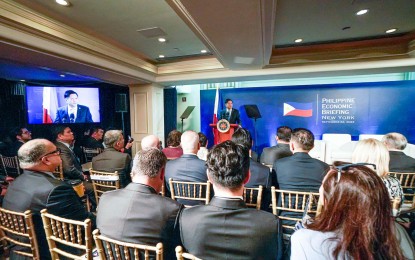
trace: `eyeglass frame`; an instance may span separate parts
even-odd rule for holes
[[[340,181],[341,175],[342,174],[341,171],[347,168],[357,166],[373,166],[374,170],[376,170],[376,165],[371,163],[353,163],[351,164],[346,164],[338,166],[335,167],[337,171],[337,184]]]
[[[57,149],[44,155],[40,157],[40,160],[42,160],[42,158],[52,155],[60,155],[61,153],[61,149],[59,148],[55,148]]]

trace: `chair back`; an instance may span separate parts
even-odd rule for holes
[[[195,256],[189,253],[183,252],[183,248],[181,246],[177,246],[175,250],[176,252],[176,259],[179,260],[189,259],[194,260],[200,260],[202,259],[198,258]]]
[[[248,207],[256,208],[256,209],[260,210],[262,199],[263,190],[263,186],[261,185],[260,184],[258,188],[249,188],[245,187],[244,190],[243,197],[245,202]]]
[[[41,215],[51,256],[53,260],[58,260],[62,256],[72,259],[85,260],[83,259],[91,260],[93,259],[92,254],[92,243],[91,224],[91,220],[87,219],[84,221],[80,221],[72,220],[60,217],[47,213],[47,209],[42,209]],[[78,253],[74,253],[76,250]],[[64,245],[64,247],[59,245]]]
[[[19,166],[18,156],[9,157],[1,155],[0,156],[1,165],[3,170],[3,171],[6,175],[7,176],[15,178],[21,174],[21,170]]]
[[[103,193],[104,193],[108,191],[120,189],[120,184],[119,175],[117,171],[111,173],[111,172],[96,171],[91,168],[89,171],[90,173],[90,177],[92,182],[97,204],[99,203],[99,200]]]
[[[192,201],[202,201],[208,204],[210,200],[210,194],[211,184],[209,181],[205,182],[194,182],[174,181],[171,177],[169,180],[169,185],[171,194],[171,198],[174,200],[180,199]],[[188,205],[184,205],[187,207]]]
[[[412,191],[413,192],[408,192],[408,190],[413,190],[415,189],[415,173],[408,173],[390,172],[389,175],[396,177],[400,182],[401,185],[404,192],[404,199],[401,203],[401,213],[406,213],[406,212],[415,210],[415,193]]]
[[[59,166],[56,167],[55,171],[52,172],[53,175],[57,178],[61,180],[64,180],[63,172],[62,161]]]
[[[105,260],[110,260],[115,259],[119,260],[123,259],[130,260],[128,259],[135,260],[143,259],[147,260],[150,259],[154,259],[154,255],[156,260],[163,260],[163,245],[161,242],[154,246],[124,242],[109,238],[105,236],[100,234],[98,229],[93,231],[93,235],[100,259]]]
[[[32,214],[30,210],[28,210],[23,213],[16,212],[0,208],[0,240],[2,241],[4,248],[7,248],[7,244],[16,245],[22,248],[14,247],[13,250],[14,254],[22,256],[29,257],[35,260],[40,260],[38,245],[33,223]]]
[[[90,148],[82,147],[82,150],[84,155],[85,163],[90,162],[92,162],[92,158],[96,156],[101,153],[102,153],[103,150],[100,148]]]

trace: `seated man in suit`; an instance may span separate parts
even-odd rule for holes
[[[389,167],[390,172],[415,172],[415,158],[406,155],[403,151],[406,147],[407,141],[406,137],[399,133],[388,133],[383,137],[382,141],[386,146],[389,151],[390,158]]]
[[[54,122],[55,123],[93,123],[92,116],[88,107],[86,106],[76,104],[78,100],[78,94],[72,90],[68,90],[63,94],[67,104],[67,106],[63,106],[58,108]]]
[[[96,148],[104,149],[104,147],[102,143],[103,136],[104,134],[104,130],[100,127],[95,127],[91,129],[89,137],[85,140],[83,146],[87,148],[91,148],[98,149]]]
[[[238,110],[233,108],[233,101],[230,99],[226,99],[225,102],[226,109],[222,110],[220,113],[219,120],[224,119],[228,120],[230,124],[241,124],[240,115]]]
[[[165,155],[157,148],[149,148],[140,151],[135,155],[132,172],[132,182],[123,189],[105,193],[101,198],[97,216],[97,225],[102,234],[111,238],[127,242],[144,244],[154,246],[159,242],[163,243],[166,259],[173,259],[175,246],[179,245],[178,232],[175,228],[176,218],[182,207],[179,203],[169,198],[163,197],[159,195],[164,181],[164,171],[167,159]]]
[[[69,185],[55,178],[52,173],[61,162],[60,151],[54,144],[45,139],[34,139],[24,144],[20,149],[18,153],[21,168],[24,169],[24,173],[13,181],[9,187],[4,199],[3,206],[6,209],[21,212],[28,210],[32,210],[34,226],[40,252],[40,259],[51,259],[44,229],[40,214],[41,210],[46,208],[49,213],[62,217],[82,221],[89,217],[95,227],[95,218],[93,214],[87,212],[73,188]],[[10,259],[19,259],[12,253]]]
[[[92,159],[92,168],[99,171],[112,172],[118,171],[119,176],[120,180],[120,185],[122,188],[127,186],[131,181],[130,173],[131,171],[131,156],[127,153],[123,153],[120,151],[124,148],[125,142],[122,130],[110,130],[105,133],[104,139],[104,143],[106,147],[104,151]]]
[[[69,127],[62,125],[58,125],[53,128],[53,135],[56,141],[55,144],[61,151],[60,155],[62,162],[62,168],[64,179],[68,181],[79,180],[83,182],[87,196],[89,197],[91,203],[94,208],[96,207],[96,201],[92,184],[87,181],[88,177],[87,175],[84,175],[80,161],[73,151],[73,144],[75,140],[74,135],[72,131]]]
[[[15,128],[17,129],[13,129],[11,133],[11,138],[15,140],[13,142],[11,145],[7,154],[7,156],[17,156],[18,152],[18,151],[22,145],[32,139],[32,137],[31,133],[28,129],[24,128]]]
[[[265,148],[264,148],[260,158],[260,162],[263,164],[268,165],[273,165],[275,161],[281,158],[287,157],[292,155],[292,150],[291,152],[289,144],[291,137],[292,130],[290,127],[286,126],[280,126],[282,127],[278,127],[277,132],[275,138],[277,142],[277,145],[271,147]]]
[[[184,209],[179,219],[182,244],[188,252],[202,259],[276,259],[282,249],[279,237],[279,223],[277,218],[270,213],[247,208],[242,198],[245,184],[249,181],[250,174],[249,169],[250,162],[248,149],[241,145],[236,144],[229,140],[215,146],[208,154],[207,162],[209,179],[213,186],[215,194],[209,205],[200,206]]]
[[[166,176],[165,180],[167,189],[166,188],[167,194],[171,193],[168,182],[170,177],[174,180],[192,182],[207,182],[206,168],[205,161],[199,159],[196,154],[199,148],[199,138],[197,133],[193,131],[185,131],[181,136],[181,146],[183,150],[183,154],[180,158],[173,160],[167,162],[166,169]],[[179,201],[184,204],[189,205],[193,205],[202,204],[197,201]]]
[[[250,173],[250,177],[249,182],[245,184],[245,187],[253,188],[257,188],[259,185],[263,185],[263,190],[261,210],[269,210],[269,206],[271,201],[271,192],[272,178],[271,173],[269,168],[261,164],[250,158],[250,168],[249,166]],[[248,130],[243,128],[238,128],[234,133],[232,137],[232,141],[237,144],[245,146],[249,151],[251,155],[252,142],[252,138]]]

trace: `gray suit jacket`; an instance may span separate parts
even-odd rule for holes
[[[174,248],[179,244],[178,230],[174,230],[177,216],[182,207],[179,203],[168,198],[158,195],[152,187],[146,185],[134,183],[130,183],[126,188],[105,193],[100,200],[97,216],[97,226],[102,234],[111,238],[126,242],[139,243],[155,246],[158,242],[162,242],[164,249],[168,256],[171,255],[174,257]]]
[[[390,158],[389,169],[392,172],[415,172],[415,158],[408,156],[403,152],[397,151],[389,151]]]
[[[60,142],[56,141],[58,142],[55,142],[56,147],[61,149],[61,154],[60,154],[62,161],[63,174],[65,179],[69,179],[71,180],[78,179],[83,181],[84,180],[82,168],[81,164],[79,160],[76,156],[75,153],[64,144]]]
[[[120,185],[122,188],[128,185],[131,181],[130,172],[131,174],[131,157],[129,154],[120,152],[112,148],[106,148],[102,153],[96,156],[92,160],[92,168],[99,171],[112,172],[118,171],[120,178]]]
[[[187,251],[202,259],[277,259],[277,255],[281,255],[282,248],[281,241],[279,234],[279,223],[277,218],[270,213],[253,209],[247,208],[244,202],[239,199],[229,199],[214,197],[211,201],[209,205],[199,206],[184,209],[181,214],[179,222],[180,224],[180,234],[183,245]]]
[[[284,144],[280,143],[282,144],[277,144],[276,146],[264,148],[260,158],[260,161],[262,164],[273,165],[275,161],[281,158],[287,157],[292,155],[292,153],[289,147],[289,144]]]

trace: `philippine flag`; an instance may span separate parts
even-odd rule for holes
[[[301,103],[291,102],[287,102],[285,103],[284,104],[284,109],[283,116],[288,116],[307,117],[311,117],[312,115],[312,103]]]

